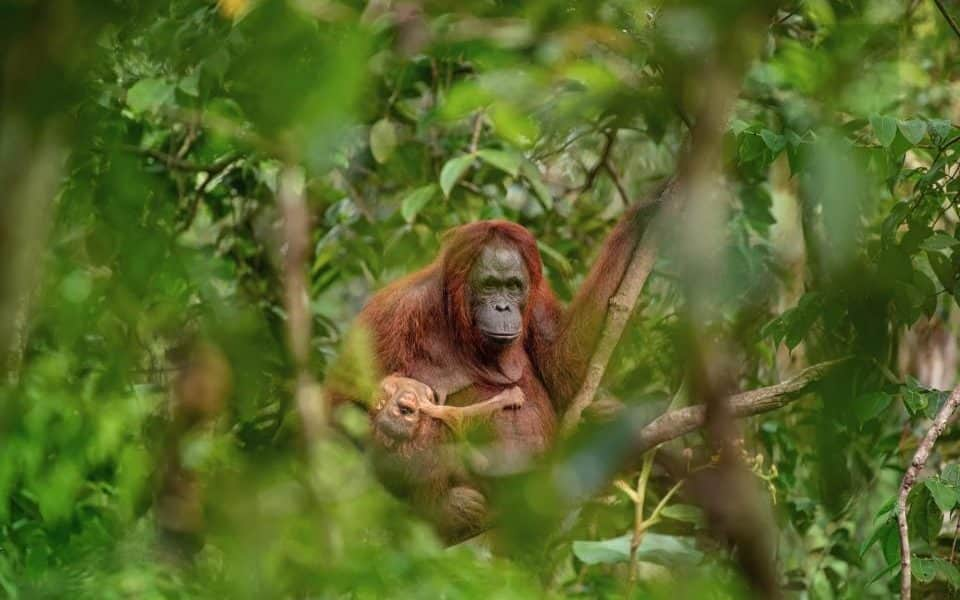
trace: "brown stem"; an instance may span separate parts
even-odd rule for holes
[[[901,600],[909,600],[911,596],[911,561],[908,522],[907,521],[907,499],[936,442],[960,403],[960,385],[958,385],[941,408],[921,441],[903,478],[897,500],[897,519],[899,531],[901,556],[901,587],[900,596]]]
[[[941,0],[933,0],[939,11],[948,23],[951,28],[956,35],[960,38],[960,27],[950,14],[947,11]]]

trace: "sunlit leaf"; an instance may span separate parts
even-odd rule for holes
[[[876,115],[870,117],[871,125],[878,140],[883,147],[889,147],[893,141],[897,131],[897,121],[893,117]]]
[[[955,488],[949,486],[942,482],[935,479],[931,479],[924,482],[924,483],[932,495],[936,503],[940,510],[946,512],[952,510],[960,500],[960,496]]]
[[[451,159],[445,163],[441,170],[439,181],[444,196],[449,196],[453,188],[463,176],[472,163],[475,158],[471,155],[462,155]]]
[[[913,120],[901,121],[899,123],[899,129],[903,136],[912,144],[916,145],[922,140],[926,133],[927,129],[927,123],[920,119],[911,119]]]
[[[477,156],[485,162],[515,177],[517,176],[524,159],[522,155],[518,153],[504,150],[482,149],[477,152]]]
[[[392,156],[397,144],[397,139],[395,127],[389,119],[384,118],[378,121],[371,127],[369,141],[371,151],[376,161],[380,163],[384,163]]]
[[[409,223],[413,222],[419,213],[435,196],[437,189],[436,184],[431,184],[418,188],[404,197],[401,204],[401,214],[405,221]]]
[[[126,100],[129,107],[136,113],[156,112],[162,106],[172,100],[174,92],[174,87],[163,79],[155,78],[147,78],[139,81],[128,90]]]

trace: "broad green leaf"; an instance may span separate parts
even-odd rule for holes
[[[957,566],[939,557],[935,557],[931,559],[934,563],[937,573],[941,575],[950,585],[955,590],[960,588],[960,570],[958,570]]]
[[[396,131],[394,126],[390,120],[383,118],[375,123],[371,128],[369,138],[370,149],[375,159],[378,163],[385,163],[392,155],[396,147],[397,142]]]
[[[678,504],[672,504],[663,508],[660,513],[664,517],[680,521],[701,525],[705,522],[702,510],[698,507],[690,505]]]
[[[929,119],[929,129],[934,136],[940,141],[945,141],[949,135],[952,128],[952,124],[949,120],[943,119]]]
[[[199,79],[197,71],[194,72],[180,80],[178,86],[181,91],[189,96],[196,97],[199,95],[198,82]]]
[[[437,184],[429,184],[416,189],[405,196],[401,204],[401,214],[406,222],[412,223],[421,210],[432,200],[436,193],[437,189]]]
[[[891,403],[893,399],[892,395],[881,392],[872,392],[858,397],[854,400],[853,405],[854,410],[859,421],[863,423],[875,418],[881,414]]]
[[[627,561],[630,556],[630,547],[632,534],[627,534],[619,537],[598,541],[573,541],[572,546],[573,552],[577,558],[588,565],[599,564],[608,564]]]
[[[536,121],[510,104],[499,102],[492,106],[489,113],[491,122],[494,130],[499,137],[521,148],[527,148],[533,145],[539,137],[539,128]]]
[[[941,474],[941,480],[945,483],[955,488],[960,488],[960,465],[953,463],[946,466]]]
[[[875,115],[870,117],[870,122],[876,136],[881,145],[888,148],[892,143],[896,135],[897,125],[896,119],[888,116]]]
[[[477,152],[477,156],[485,162],[515,177],[519,174],[520,167],[524,160],[523,156],[518,153],[509,151],[488,149],[484,149]]]
[[[927,488],[930,492],[940,510],[944,512],[952,510],[960,499],[957,490],[936,479],[931,479],[924,482]]]
[[[769,149],[776,155],[785,147],[786,143],[785,138],[781,135],[766,129],[760,130],[760,136]]]
[[[440,178],[440,186],[444,196],[449,197],[453,188],[473,162],[474,158],[472,155],[464,155],[448,160],[441,169]]]
[[[131,110],[135,113],[155,112],[162,106],[170,101],[173,97],[174,87],[163,79],[155,78],[147,78],[139,81],[128,90],[126,101]]]
[[[939,532],[942,522],[942,513],[927,486],[920,486],[914,489],[909,502],[908,522],[911,535],[929,542],[933,541]]]
[[[899,121],[899,128],[901,133],[911,144],[916,145],[922,140],[926,133],[927,127],[927,123],[920,119],[913,119],[905,121]]]
[[[696,549],[691,539],[648,532],[644,534],[636,553],[638,560],[669,566],[680,565],[694,565],[702,560],[703,554]],[[630,557],[630,547],[632,534],[628,533],[619,537],[600,541],[573,541],[573,553],[586,564],[607,564],[627,561]]]
[[[921,243],[921,248],[930,251],[936,251],[948,249],[960,245],[960,241],[947,234],[940,232],[936,232]]]
[[[953,290],[956,280],[956,275],[952,261],[939,252],[927,252],[926,255],[930,263],[931,268],[941,285],[948,290]]]
[[[881,540],[885,540],[890,530],[892,529],[896,532],[896,522],[889,517],[876,527],[871,535],[863,544],[860,549],[860,556],[863,557],[873,544]],[[881,550],[883,550],[882,545],[881,541]]]
[[[895,521],[891,521],[888,527],[884,529],[880,538],[881,550],[887,565],[898,565],[900,561],[900,545],[899,532]]]
[[[937,570],[936,563],[932,560],[927,558],[921,558],[914,555],[912,562],[912,574],[914,579],[921,583],[927,583],[932,582],[936,574]]]

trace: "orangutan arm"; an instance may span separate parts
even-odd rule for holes
[[[611,299],[616,292],[632,257],[649,223],[659,207],[658,201],[632,205],[624,214],[605,242],[597,259],[568,308],[561,313],[560,309],[544,311],[551,314],[534,315],[533,332],[533,349],[536,362],[557,409],[562,412],[577,393],[585,378],[589,362],[603,327]]]

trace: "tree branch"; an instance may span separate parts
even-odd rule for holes
[[[774,385],[733,395],[728,399],[730,414],[736,418],[743,418],[779,409],[796,400],[800,392],[821,379],[830,369],[848,359],[840,359],[816,364],[805,369],[792,378]],[[631,445],[631,455],[637,456],[661,444],[692,432],[704,426],[706,422],[706,407],[702,404],[669,411],[652,421],[637,432]]]
[[[322,393],[309,368],[309,356],[312,322],[309,304],[309,289],[306,276],[306,265],[310,250],[310,217],[306,202],[304,174],[302,168],[286,167],[280,173],[279,182],[278,201],[283,218],[283,229],[285,246],[283,260],[284,304],[286,309],[287,341],[297,374],[296,391],[296,401],[303,430],[308,446],[319,438],[324,426],[324,411]]]
[[[908,523],[907,518],[907,500],[909,495],[928,459],[936,442],[960,403],[960,385],[958,385],[938,412],[933,422],[921,441],[903,478],[897,500],[897,518],[900,540],[901,562],[901,587],[900,596],[901,600],[911,600],[911,560]]]

